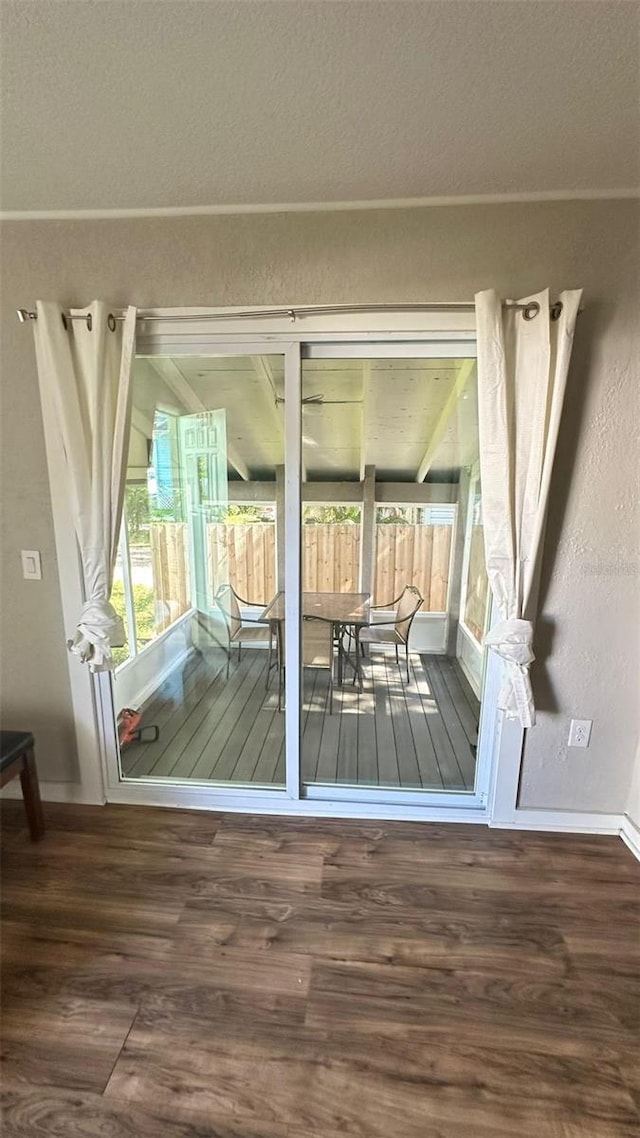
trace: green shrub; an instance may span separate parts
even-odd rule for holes
[[[141,584],[133,585],[133,592],[136,632],[139,647],[155,637],[155,598],[153,589],[149,586]],[[110,600],[115,610],[122,619],[125,627],[125,636],[127,631],[125,599],[123,581],[119,579],[114,582]],[[130,650],[127,641],[124,646],[113,649],[113,657],[117,666],[129,658]]]

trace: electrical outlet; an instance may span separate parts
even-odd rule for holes
[[[585,748],[589,746],[592,724],[592,720],[583,720],[573,719],[570,724],[570,728],[568,742],[568,747]]]

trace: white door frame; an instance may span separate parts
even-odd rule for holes
[[[288,319],[279,317],[237,321],[231,309],[202,309],[183,323],[175,324],[175,316],[187,316],[183,309],[158,309],[155,322],[141,322],[137,338],[137,354],[243,354],[282,354],[286,357],[285,442],[286,449],[285,514],[290,534],[285,551],[285,584],[291,612],[286,623],[287,659],[296,666],[287,668],[286,790],[256,791],[154,780],[119,781],[114,761],[115,733],[110,674],[95,676],[70,653],[68,663],[81,783],[73,793],[74,800],[95,803],[114,801],[255,812],[475,822],[507,824],[515,818],[524,732],[518,724],[506,722],[496,706],[502,666],[496,654],[490,652],[487,663],[478,762],[483,779],[465,807],[460,805],[461,796],[423,792],[389,792],[350,788],[309,787],[301,798],[298,755],[300,722],[300,645],[299,636],[301,449],[300,432],[300,344],[314,345],[314,354],[362,355],[362,344],[376,342],[376,354],[395,356],[446,356],[475,354],[475,321],[473,313],[424,313],[406,312],[337,314]],[[74,629],[83,597],[83,583],[70,503],[64,491],[64,458],[49,394],[41,382],[41,397],[64,622],[67,629]],[[210,322],[205,318],[213,313],[230,318]]]

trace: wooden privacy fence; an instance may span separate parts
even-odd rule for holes
[[[398,596],[406,584],[412,584],[418,588],[424,599],[423,612],[445,612],[447,607],[449,572],[453,527],[445,525],[415,525],[384,524],[376,526],[376,541],[374,603],[383,604]]]
[[[407,583],[417,586],[424,598],[423,612],[446,612],[453,526],[437,526],[383,524],[376,527],[376,551],[374,604],[386,603],[398,595]],[[209,575],[213,588],[228,579],[240,595],[254,603],[268,602],[277,592],[275,525],[267,523],[210,524],[207,528]],[[360,527],[354,524],[305,524],[303,528],[303,588],[310,592],[359,591]],[[175,610],[174,619],[189,607],[189,588],[187,528],[184,524],[165,523],[150,525],[155,590],[164,610],[171,602]]]
[[[156,631],[160,632],[190,608],[190,583],[188,557],[187,526],[182,523],[164,523],[149,525],[156,618],[155,616]]]
[[[209,563],[209,577],[213,593],[221,583],[230,582],[240,596],[254,603],[268,603],[277,591],[276,560],[276,533],[274,523],[239,523],[235,524],[212,524],[207,527],[207,544]]]
[[[359,592],[360,526],[356,524],[310,524],[302,526],[303,543],[302,556],[303,590],[313,592]]]

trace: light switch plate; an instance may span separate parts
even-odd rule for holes
[[[39,550],[22,550],[21,555],[23,574],[23,578],[27,580],[42,580],[41,561]]]

